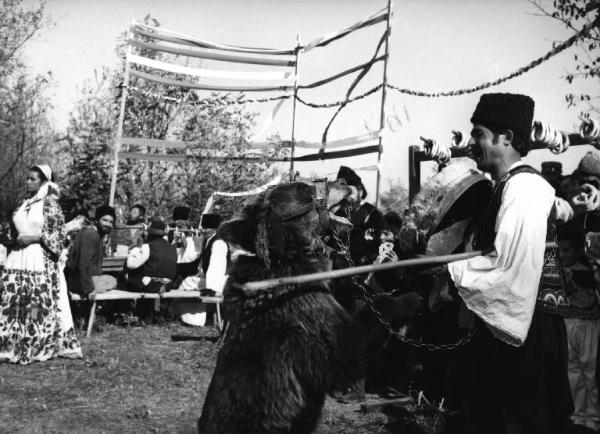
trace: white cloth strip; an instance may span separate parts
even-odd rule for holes
[[[353,24],[321,37],[314,39],[302,48],[302,52],[307,52],[318,46],[323,45],[361,28],[383,21],[388,18],[386,17],[388,12],[387,7],[373,13],[366,18]]]
[[[132,25],[134,32],[138,29],[143,29],[145,36],[154,37],[162,40],[173,39],[176,41],[169,41],[187,45],[205,47],[243,53],[268,54],[280,54],[287,55],[294,54],[294,49],[277,49],[263,48],[245,47],[215,43],[198,38],[161,28],[147,25],[138,21],[134,21]],[[148,36],[148,31],[151,32]]]
[[[584,138],[588,140],[594,141],[600,138],[600,120],[593,118],[583,119],[580,128],[580,135]]]
[[[123,137],[119,140],[121,145],[146,146],[159,146],[167,148],[176,149],[188,149],[194,145],[190,142],[177,141],[163,140],[157,139],[137,138]]]
[[[253,189],[247,191],[237,192],[221,192],[217,191],[213,192],[213,196],[232,197],[241,197],[257,195],[267,190],[271,186],[281,183],[281,175],[276,175],[273,179],[266,183]]]
[[[238,192],[221,192],[217,191],[213,192],[207,201],[204,209],[203,214],[209,213],[214,203],[215,196],[230,197],[241,197],[252,196],[257,195],[267,190],[271,186],[281,183],[281,175],[277,175],[271,180],[265,184],[248,191]]]
[[[280,99],[275,105],[265,118],[259,130],[254,134],[248,138],[248,142],[251,143],[256,142],[257,138],[262,136],[270,127],[275,117],[278,113],[280,109],[285,101],[284,99]]]
[[[190,67],[168,63],[155,60],[133,54],[128,54],[128,58],[129,62],[168,72],[188,75],[197,77],[226,79],[243,80],[288,80],[288,85],[293,85],[294,79],[289,80],[290,71],[262,71],[258,72],[250,71],[236,71],[216,70]]]
[[[127,42],[138,48],[152,50],[183,56],[221,61],[250,64],[257,64],[274,66],[293,67],[296,62],[295,57],[270,57],[258,55],[239,54],[217,50],[198,48],[183,48],[151,43],[130,38]]]
[[[233,91],[250,92],[254,91],[258,92],[279,91],[284,92],[293,90],[294,86],[283,83],[280,85],[269,85],[265,84],[261,86],[249,86],[237,84],[223,85],[217,85],[210,83],[195,82],[172,79],[158,76],[133,69],[129,72],[133,76],[141,78],[145,80],[154,82],[169,86],[184,88],[220,91]]]
[[[326,143],[325,146],[328,149],[347,146],[356,145],[375,140],[379,138],[379,131],[374,131],[363,135],[346,138],[332,141]],[[316,149],[320,149],[323,145],[322,143],[318,143],[302,141],[295,141],[295,147],[299,148]]]

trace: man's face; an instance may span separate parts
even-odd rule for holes
[[[98,220],[97,224],[97,228],[100,234],[102,235],[106,235],[110,233],[114,225],[114,218],[110,215],[104,215]]]
[[[468,156],[475,161],[479,170],[490,173],[501,159],[506,148],[502,143],[504,135],[495,135],[491,130],[484,126],[475,124],[471,132],[471,137],[468,148]]]
[[[130,220],[133,221],[139,221],[141,218],[141,213],[139,209],[140,208],[135,207],[130,210]]]

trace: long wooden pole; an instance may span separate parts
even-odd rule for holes
[[[295,59],[294,82],[294,88],[293,107],[292,116],[291,139],[291,150],[290,167],[290,171],[289,176],[291,182],[294,178],[294,168],[295,146],[295,131],[296,111],[297,103],[298,81],[298,69],[299,55],[301,43],[299,34],[297,34],[297,42],[295,52]]]
[[[302,284],[312,282],[339,278],[346,277],[358,274],[363,274],[406,267],[417,266],[423,266],[441,264],[470,258],[481,255],[485,252],[481,251],[474,251],[472,252],[431,257],[424,257],[377,264],[368,265],[295,276],[285,277],[253,282],[249,282],[243,285],[243,289],[249,291],[262,290],[284,285],[297,284]]]
[[[381,166],[381,158],[383,150],[382,138],[382,134],[385,127],[385,108],[387,93],[387,71],[389,59],[389,41],[391,33],[392,0],[388,0],[388,4],[387,8],[388,12],[386,30],[385,49],[383,71],[383,83],[380,113],[379,138],[379,147],[377,160],[376,183],[376,197],[375,204],[379,208],[380,200]]]
[[[117,178],[118,172],[119,158],[120,144],[122,139],[124,118],[126,103],[128,92],[129,77],[130,73],[129,55],[132,49],[132,45],[128,42],[128,44],[126,52],[126,56],[125,69],[123,81],[123,88],[121,100],[117,131],[114,149],[114,155],[113,170],[110,189],[109,204],[110,206],[114,206],[114,202],[116,191]],[[133,25],[133,21],[129,28],[127,41],[129,41],[132,37],[132,33],[131,29]]]
[[[471,258],[489,253],[490,251],[479,250],[470,252],[438,256],[422,257],[379,264],[374,264],[342,269],[295,276],[292,276],[245,283],[242,288],[247,291],[254,291],[267,289],[285,285],[301,284],[319,281],[346,277],[359,274],[363,274],[406,267],[437,265]],[[556,248],[556,243],[546,243],[546,249]]]

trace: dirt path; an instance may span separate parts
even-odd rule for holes
[[[215,360],[214,344],[207,340],[172,342],[172,335],[216,336],[216,330],[192,329],[172,324],[164,326],[152,326],[129,328],[106,326],[89,339],[81,338],[85,361],[56,360],[26,366],[0,364],[0,432],[21,433],[76,433],[141,432],[180,433],[195,432],[195,423],[200,414],[204,398],[211,376]],[[317,434],[348,433],[387,433],[384,427],[385,417],[379,414],[365,415],[358,413],[358,405],[345,405],[328,399]]]

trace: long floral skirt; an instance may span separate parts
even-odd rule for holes
[[[36,270],[28,269],[10,268],[10,254],[7,263],[8,268],[0,268],[0,362],[8,362],[26,364],[36,361],[43,361],[56,357],[81,358],[81,350],[74,329],[67,297],[66,286],[58,263],[50,260],[46,253],[42,253],[44,266]]]

